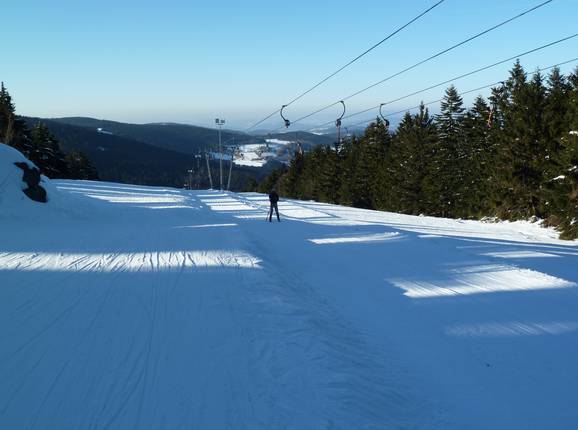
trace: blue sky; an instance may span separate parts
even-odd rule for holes
[[[224,0],[210,4],[191,1],[110,1],[21,0],[3,3],[0,30],[3,42],[0,76],[14,97],[19,114],[44,117],[87,116],[139,123],[169,121],[211,126],[215,117],[223,117],[232,128],[243,129],[275,110],[433,4],[437,0],[389,1],[234,1]],[[501,21],[538,4],[541,0],[484,1],[446,0],[443,4],[322,86],[290,107],[286,114],[291,118],[299,117],[346,96]],[[348,101],[348,113],[364,109],[578,32],[578,0],[556,0],[533,13]],[[528,71],[578,57],[578,37],[567,42],[520,59]],[[511,63],[456,82],[458,89],[463,91],[504,79]],[[441,97],[444,88],[438,88],[384,108],[387,113]],[[302,126],[312,126],[332,119],[340,113],[338,107],[311,118]],[[575,62],[562,68],[565,73],[578,66]],[[271,126],[281,125],[276,115]]]

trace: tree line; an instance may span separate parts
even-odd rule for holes
[[[273,186],[286,197],[319,201],[370,209],[464,219],[498,218],[503,220],[542,219],[546,224],[558,227],[562,238],[578,238],[578,68],[566,77],[556,67],[545,77],[539,72],[529,75],[517,60],[505,82],[493,88],[488,100],[479,95],[467,110],[458,91],[453,85],[446,90],[438,115],[431,115],[423,103],[415,114],[407,112],[394,132],[379,118],[370,124],[361,136],[351,136],[332,146],[320,146],[307,153],[297,153],[288,168],[275,171],[259,185],[260,192],[268,192]]]
[[[98,180],[98,173],[85,155],[79,151],[71,151],[66,154],[62,151],[59,142],[43,123],[39,122],[32,127],[28,126],[24,119],[18,117],[15,113],[15,106],[9,93],[2,82],[0,88],[0,142],[11,146],[17,149],[40,169],[41,173],[50,178],[83,179]]]

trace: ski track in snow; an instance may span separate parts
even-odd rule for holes
[[[49,217],[35,223],[13,220],[0,226],[0,429],[403,429],[569,428],[578,418],[575,400],[578,396],[578,263],[578,244],[558,241],[554,232],[529,223],[490,223],[405,216],[315,203],[282,200],[279,205],[282,222],[267,223],[268,197],[254,193],[196,192],[81,181],[51,181],[67,201],[79,208],[74,218]]]

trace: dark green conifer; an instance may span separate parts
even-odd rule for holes
[[[463,187],[464,175],[464,112],[463,101],[455,87],[451,86],[447,89],[441,104],[441,112],[436,118],[436,123],[439,134],[439,140],[432,150],[432,156],[429,163],[424,185],[426,192],[426,206],[436,215],[446,217],[452,217],[457,215],[457,211],[465,191]]]

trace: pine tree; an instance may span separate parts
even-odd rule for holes
[[[445,217],[451,217],[456,215],[456,209],[461,203],[464,191],[463,185],[464,129],[464,112],[463,101],[455,87],[451,86],[447,89],[441,104],[441,112],[436,118],[436,122],[439,133],[439,142],[433,149],[432,157],[428,167],[428,173],[425,179],[426,198],[428,207],[432,210],[433,214]]]
[[[32,130],[31,135],[31,148],[28,155],[30,160],[32,161],[40,168],[41,172],[50,178],[67,178],[69,175],[68,168],[64,155],[61,150],[58,142],[45,125],[39,122]]]
[[[459,94],[455,86],[451,85],[447,90],[440,104],[441,112],[436,119],[439,132],[439,136],[442,141],[455,145],[459,145],[463,137],[463,127],[464,113],[463,100]]]
[[[262,181],[259,185],[258,191],[262,193],[268,194],[272,189],[278,187],[283,176],[285,172],[285,169],[281,168],[280,169],[276,169],[272,171],[270,175],[266,177],[264,181]]]
[[[545,156],[544,132],[542,119],[545,100],[545,92],[541,76],[537,73],[529,83],[526,74],[518,60],[510,73],[510,77],[506,83],[508,95],[508,101],[504,108],[504,118],[505,126],[501,134],[501,138],[504,142],[501,155],[501,164],[505,169],[502,173],[507,188],[503,194],[502,210],[500,216],[510,219],[525,219],[535,216],[540,216],[540,187]]]
[[[571,87],[558,68],[554,68],[548,78],[548,84],[544,109],[543,122],[545,137],[545,161],[543,179],[540,198],[541,212],[547,219],[548,223],[556,225],[567,216],[566,212],[568,203],[569,186],[569,178],[566,172],[570,159],[568,158],[570,122],[567,113],[570,107],[571,95]]]
[[[556,67],[551,72],[548,78],[548,87],[546,93],[546,99],[543,118],[547,132],[550,144],[555,146],[548,148],[548,151],[556,151],[558,148],[556,143],[567,130],[569,119],[567,113],[570,107],[570,102],[571,86],[560,72],[560,68]]]
[[[341,183],[341,160],[339,152],[340,145],[335,145],[335,147],[325,146],[322,152],[322,159],[319,182],[319,197],[322,202],[334,203],[334,204],[339,202],[339,191]]]
[[[341,173],[343,177],[339,191],[339,203],[348,206],[353,206],[357,199],[358,188],[354,179],[356,174],[357,160],[359,153],[359,140],[357,136],[353,136],[345,141],[344,141],[340,150],[341,164]]]
[[[305,165],[304,154],[300,151],[296,151],[294,157],[291,162],[287,172],[282,178],[280,191],[284,195],[291,198],[301,198],[301,191],[300,193],[301,186],[300,182],[303,175],[304,163]]]
[[[68,177],[71,179],[94,180],[99,180],[98,174],[96,168],[92,165],[87,157],[82,152],[78,151],[72,151],[66,155],[65,160],[67,165],[68,173]]]
[[[426,168],[433,145],[437,142],[437,130],[427,109],[422,102],[419,112],[413,116],[407,111],[400,123],[387,152],[385,166],[380,172],[380,184],[381,190],[378,200],[378,208],[387,210],[413,214],[418,214],[424,211],[424,197],[422,187]]]
[[[462,166],[462,187],[463,193],[461,197],[460,205],[457,209],[457,215],[464,218],[479,218],[489,213],[491,206],[491,190],[492,172],[491,168],[494,158],[494,149],[489,142],[489,134],[488,119],[490,115],[490,108],[482,96],[478,96],[475,100],[472,108],[467,113],[464,119],[465,138],[463,142],[463,152],[458,156],[463,158],[457,162]]]
[[[30,143],[27,134],[27,130],[25,122],[16,116],[15,111],[15,106],[10,95],[3,82],[0,85],[0,142],[13,146],[20,151],[26,156],[28,156],[30,149]]]
[[[14,131],[14,114],[15,108],[10,95],[2,82],[0,85],[0,141],[6,144],[10,144],[12,140]]]
[[[578,67],[568,78],[569,89],[568,108],[565,118],[567,126],[567,129],[562,132],[562,136],[560,140],[561,148],[559,153],[560,167],[560,174],[557,181],[553,182],[557,184],[558,188],[556,195],[558,197],[553,202],[557,211],[557,218],[556,223],[559,223],[562,231],[561,238],[574,239],[578,238]]]
[[[512,169],[511,168],[511,151],[506,130],[507,126],[506,121],[506,113],[509,109],[509,105],[510,89],[505,81],[499,86],[492,88],[489,99],[491,107],[491,112],[488,116],[487,126],[488,128],[488,146],[491,156],[488,167],[489,185],[489,197],[487,202],[488,208],[487,216],[500,217],[509,217],[507,210],[507,203],[511,186]]]
[[[352,206],[357,207],[371,209],[376,208],[378,197],[380,192],[379,181],[379,170],[383,168],[385,161],[385,155],[391,141],[391,137],[387,128],[381,119],[377,119],[367,127],[364,134],[350,150],[347,155],[350,159],[345,161],[345,169],[350,169],[346,177],[348,182],[346,195]]]

